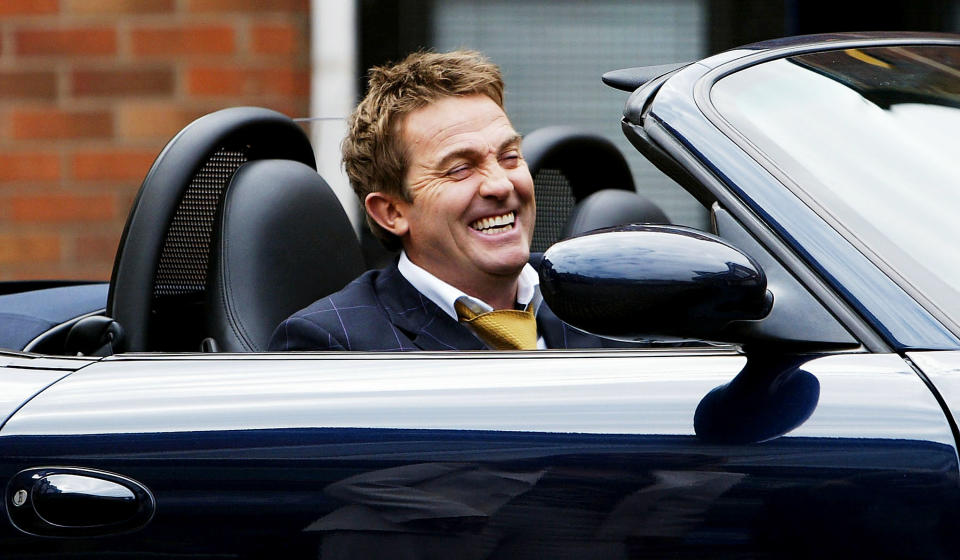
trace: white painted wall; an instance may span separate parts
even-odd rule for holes
[[[312,70],[310,116],[318,120],[312,122],[310,128],[311,139],[317,157],[318,171],[334,190],[355,227],[361,222],[361,214],[359,205],[341,165],[340,144],[346,133],[346,118],[355,106],[358,51],[357,23],[355,0],[311,0],[311,66]]]

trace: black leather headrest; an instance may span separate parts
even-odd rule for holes
[[[601,188],[615,188],[634,191],[634,184],[631,172],[623,155],[610,140],[600,135],[566,126],[552,126],[533,131],[524,137],[522,147],[525,159],[534,180],[537,209],[537,218],[531,245],[533,251],[542,251],[561,238],[562,231],[575,204]]]
[[[202,337],[202,304],[206,288],[212,221],[227,182],[242,163],[259,159],[280,158],[294,160],[313,167],[315,163],[311,145],[303,130],[287,116],[271,110],[254,107],[236,107],[211,113],[189,124],[166,145],[146,176],[131,210],[120,243],[110,284],[106,313],[122,325],[127,335],[127,346],[130,351],[165,350],[183,351],[196,350]]]
[[[636,193],[617,189],[604,189],[590,195],[575,206],[563,231],[563,238],[571,237],[591,230],[634,223],[670,224],[669,219],[657,205]]]
[[[552,126],[535,130],[524,137],[522,147],[525,161],[535,179],[538,172],[547,169],[560,170],[569,182],[573,197],[578,202],[601,188],[614,188],[634,191],[634,182],[630,169],[624,157],[617,147],[608,139],[600,135],[567,126]]]
[[[228,186],[214,233],[206,313],[208,334],[215,339],[221,351],[262,351],[267,348],[270,336],[277,325],[294,312],[339,289],[364,271],[364,265],[357,237],[339,201],[326,183],[312,168],[297,162],[286,160],[261,160],[241,165]]]

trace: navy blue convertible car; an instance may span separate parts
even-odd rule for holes
[[[336,199],[316,172],[307,137],[293,121],[265,109],[235,108],[208,115],[185,128],[158,156],[131,210],[109,285],[6,285],[0,309],[0,555],[4,558],[303,557],[346,558],[957,558],[960,554],[960,134],[960,36],[930,34],[845,34],[783,39],[731,50],[690,64],[610,71],[603,81],[627,92],[621,127],[634,147],[697,199],[710,214],[710,232],[672,225],[633,183],[623,157],[603,139],[558,128],[536,131],[523,140],[538,192],[535,241],[544,296],[558,315],[581,329],[624,341],[622,349],[395,353],[266,353],[266,341],[278,321],[384,258],[356,236]]]

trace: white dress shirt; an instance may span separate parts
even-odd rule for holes
[[[442,310],[455,320],[460,320],[453,304],[462,297],[467,299],[473,307],[486,312],[493,311],[493,307],[481,300],[466,294],[460,290],[441,280],[422,268],[410,261],[405,252],[401,251],[398,266],[399,272],[415,289],[432,301]],[[539,276],[530,264],[525,264],[518,278],[517,301],[518,307],[526,308],[529,304],[535,315],[539,309],[542,299],[539,286]],[[537,349],[546,349],[546,343],[538,332]]]

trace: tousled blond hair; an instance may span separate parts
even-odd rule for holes
[[[410,200],[404,184],[408,163],[406,149],[402,141],[401,126],[407,115],[441,98],[481,94],[489,97],[502,108],[504,83],[499,68],[478,51],[459,50],[445,53],[421,52],[414,53],[395,65],[374,67],[370,70],[368,91],[349,119],[349,131],[342,145],[343,163],[352,187],[362,203],[370,192],[381,192]],[[400,249],[400,239],[382,228],[368,215],[367,220],[372,232],[390,249]]]

